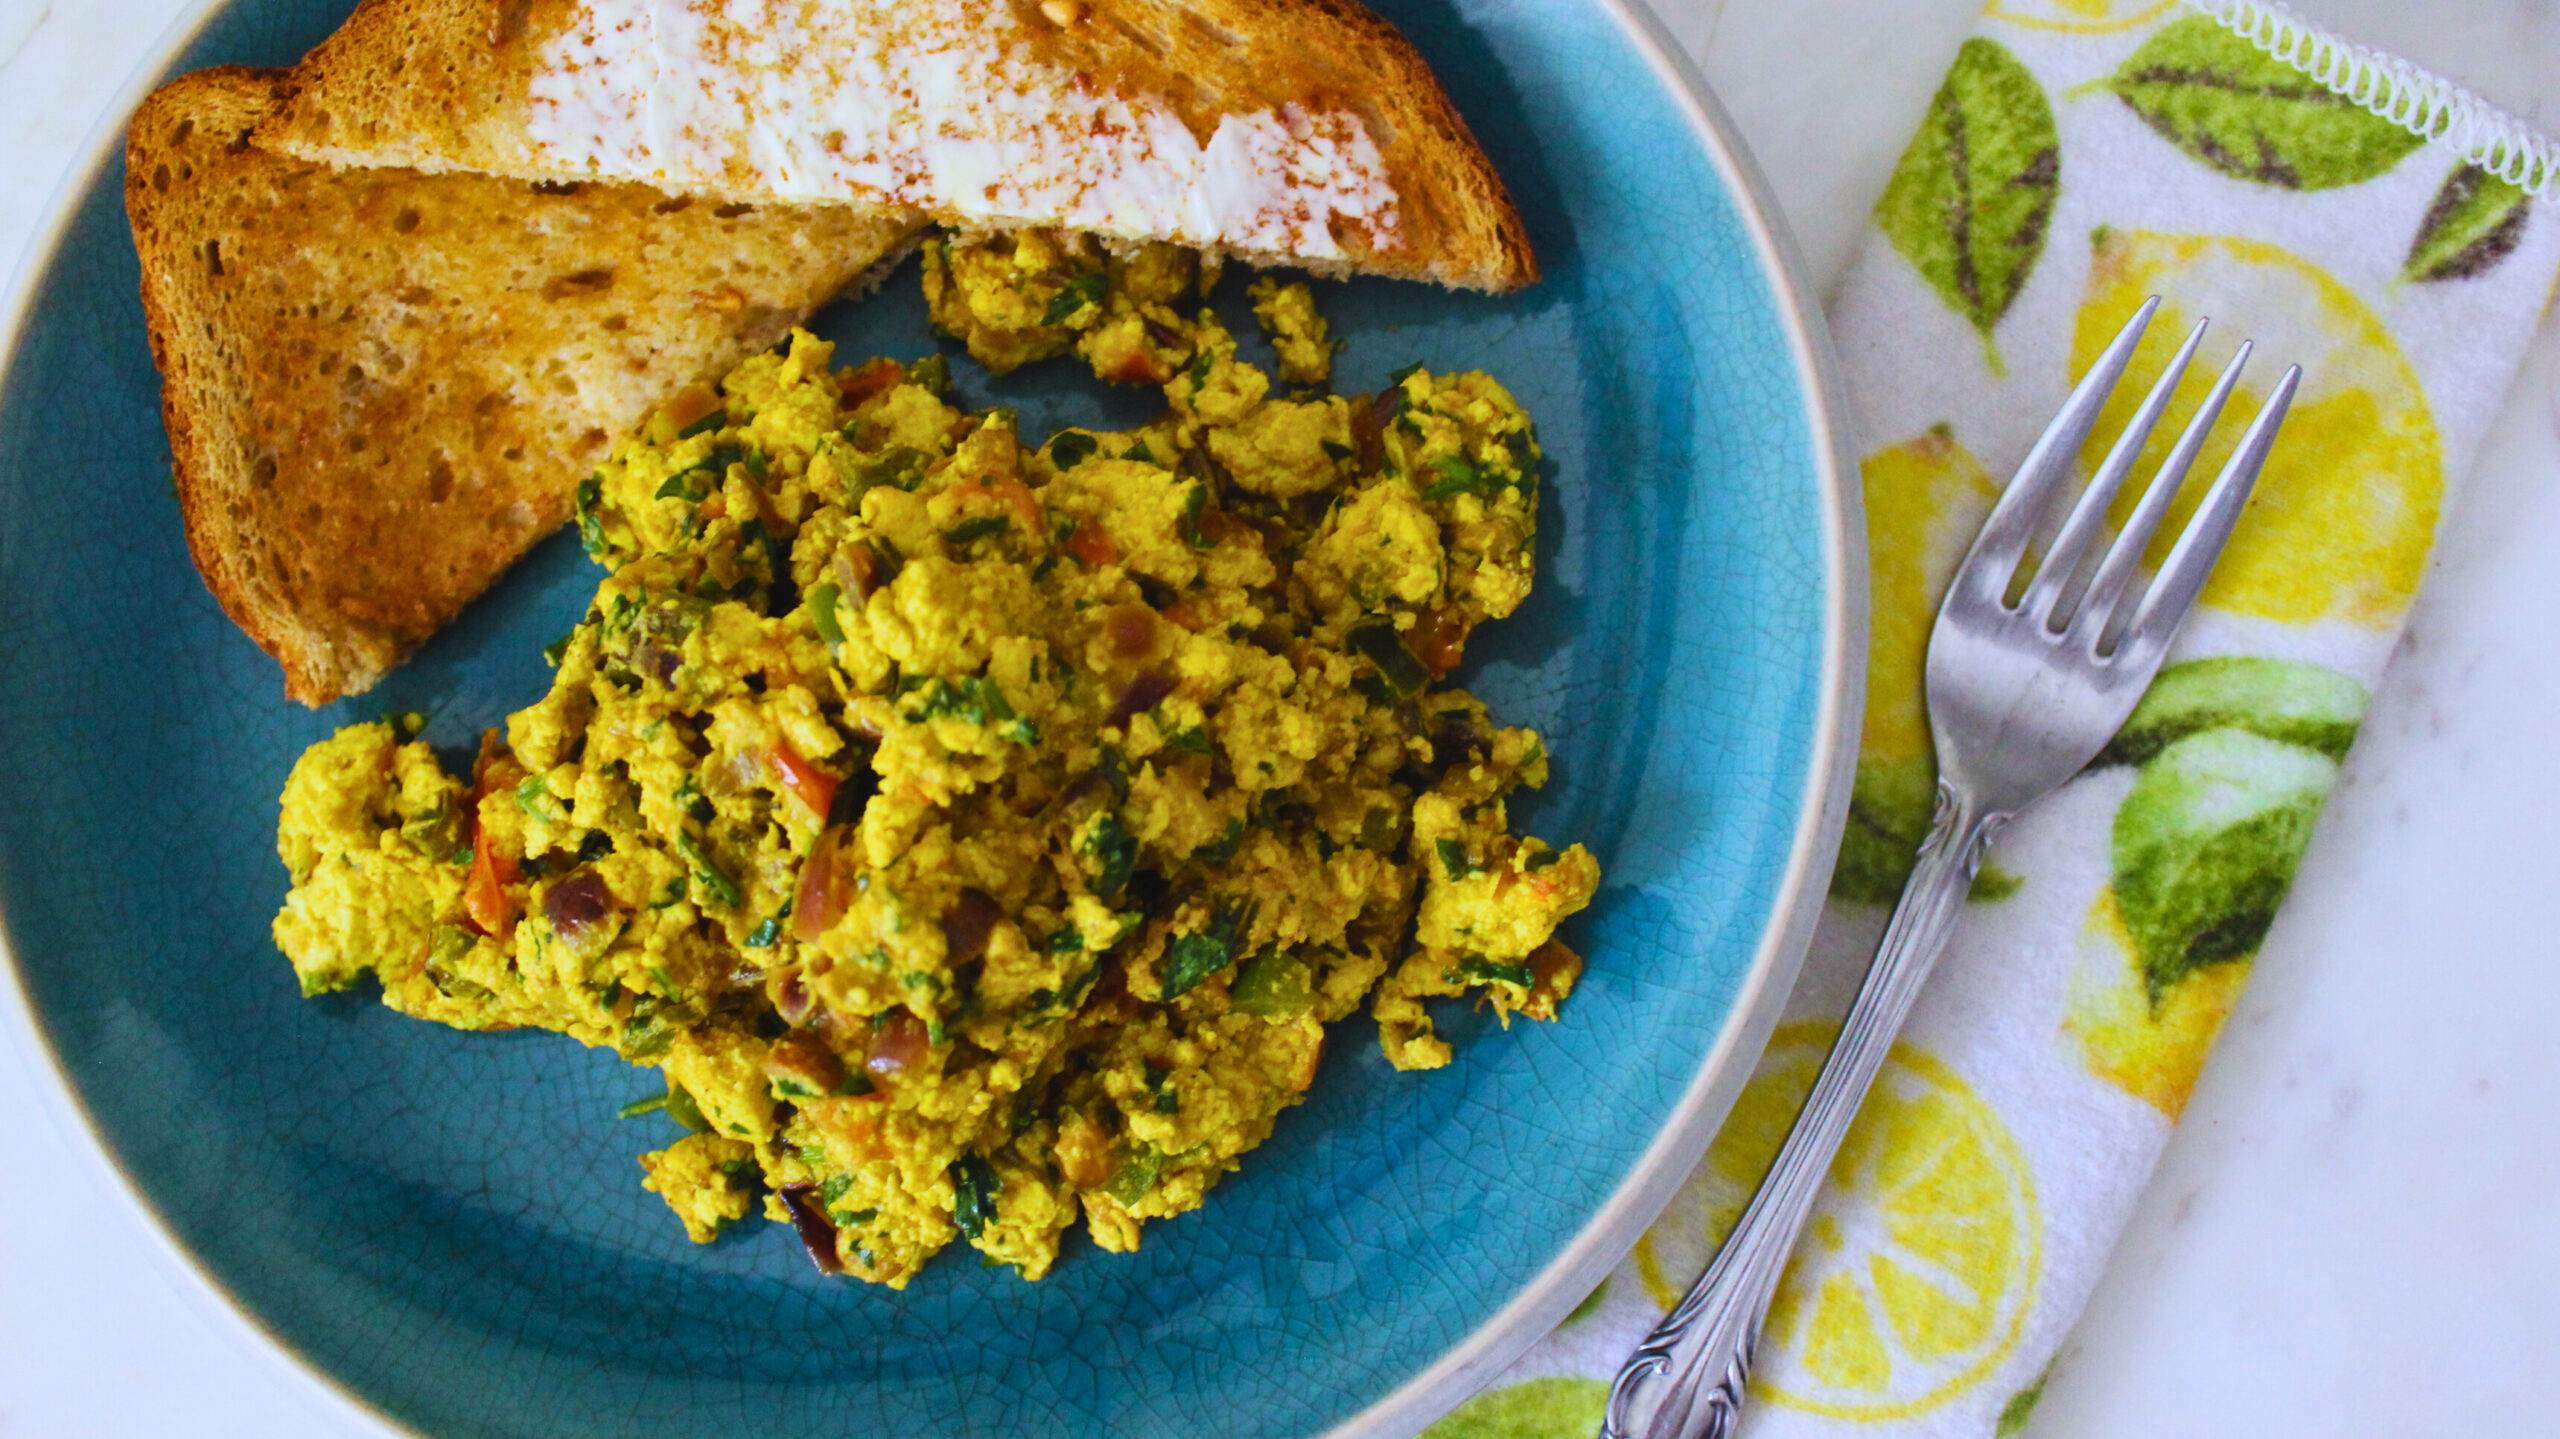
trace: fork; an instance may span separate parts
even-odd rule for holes
[[[2083,770],[2120,727],[2151,680],[2236,524],[2302,376],[2298,365],[2287,369],[2144,592],[2130,595],[2144,555],[2254,348],[2244,340],[2160,466],[2122,530],[2082,582],[2110,509],[2199,346],[2206,323],[2194,326],[2035,564],[2027,560],[2091,431],[2161,302],[2153,295],[2115,336],[2024,459],[1957,571],[1933,628],[1926,659],[1927,706],[1940,772],[1933,825],[1835,1045],[1766,1177],[1703,1276],[1622,1367],[1609,1392],[1601,1439],[1726,1439],[1738,1425],[1760,1326],[1824,1175],[1945,942],[1956,913],[1996,835],[2016,813]]]

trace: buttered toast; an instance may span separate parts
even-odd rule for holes
[[[613,179],[735,201],[836,201],[908,209],[962,229],[1054,227],[1127,241],[1162,240],[1247,260],[1508,292],[1537,278],[1524,228],[1502,184],[1422,60],[1391,26],[1345,0],[469,0],[369,0],[295,71],[296,92],[258,133],[260,142],[316,162],[475,171],[538,180]]]
[[[636,185],[560,184],[383,168],[337,171],[263,149],[248,136],[287,94],[284,74],[228,67],[183,76],[149,97],[130,126],[126,193],[188,542],[206,582],[230,616],[283,666],[288,694],[308,705],[366,689],[569,514],[575,486],[648,409],[689,383],[723,374],[908,242],[916,225],[898,214],[830,207],[753,207],[677,198]]]

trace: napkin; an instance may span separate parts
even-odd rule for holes
[[[1429,1434],[1435,1439],[1576,1439],[1594,1433],[1614,1370],[1699,1272],[1757,1182],[1820,1066],[1931,817],[1934,771],[1920,687],[1923,648],[1943,585],[2004,482],[2095,354],[2148,294],[2165,303],[2082,464],[2090,469],[2197,317],[2213,323],[2139,474],[2146,477],[2242,337],[2258,352],[2167,530],[2174,532],[2287,362],[2307,377],[2237,534],[2154,686],[2099,760],[2003,834],[1905,1034],[1836,1163],[1769,1316],[1744,1431],[1751,1436],[2007,1436],[2019,1431],[2175,1123],[2287,888],[2423,575],[2437,524],[2507,389],[2560,266],[2560,219],[2536,199],[2555,168],[2548,142],[2444,80],[2247,0],[1995,0],[1953,63],[1883,195],[1830,317],[1859,431],[1871,564],[1872,660],[1852,811],[1826,911],[1785,1019],[1709,1155],[1628,1258],[1559,1329]]]

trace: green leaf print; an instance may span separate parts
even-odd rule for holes
[[[2352,678],[2317,665],[2264,657],[2226,656],[2183,662],[2164,669],[2093,767],[2145,763],[2176,741],[2212,728],[2235,728],[2316,751],[2340,761],[2355,735],[2367,701],[2366,689]]]
[[[2054,1361],[2048,1361],[2047,1365],[2032,1383],[2015,1393],[2004,1405],[1995,1421],[1994,1439],[2011,1439],[2023,1432],[2053,1372]]]
[[[1607,1383],[1598,1379],[1558,1375],[1482,1392],[1423,1432],[1419,1439],[1587,1439],[1598,1431],[1607,1401]]]
[[[2530,211],[2530,199],[2521,188],[2475,165],[2463,164],[2452,173],[2423,216],[2401,276],[2409,281],[2436,281],[2472,278],[2488,271],[2517,247]]]
[[[2045,93],[2031,72],[1998,43],[1976,37],[1965,42],[1877,205],[1876,222],[1894,246],[1950,306],[1987,340],[2024,285],[2043,248],[2058,189],[2060,148],[2054,118]]]
[[[2336,773],[2336,763],[2318,752],[2237,729],[2204,730],[2170,744],[2143,766],[2112,824],[2112,877],[2120,913],[2133,940],[2154,1010],[2169,989],[2199,969],[2254,954],[2293,878]]]
[[[2288,62],[2276,58],[2207,16],[2193,15],[2165,26],[2134,52],[2112,76],[2097,84],[2117,95],[2151,128],[2192,157],[2233,178],[2295,190],[2323,190],[2379,177],[2424,143],[2423,137],[2360,106]]]

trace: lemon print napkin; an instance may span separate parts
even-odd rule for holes
[[[2003,835],[1911,1024],[1837,1161],[1769,1317],[1744,1432],[1752,1436],[2006,1436],[2030,1430],[2036,1396],[2175,1122],[2289,884],[2425,570],[2436,526],[2503,397],[2560,266],[2560,219],[2538,195],[2554,168],[2546,142],[2440,79],[2316,31],[2273,5],[2151,0],[1996,0],[1956,58],[1884,193],[1831,317],[1859,427],[1871,555],[1872,653],[1853,809],[1824,920],[1788,1015],[1709,1156],[1632,1254],[1560,1329],[1430,1433],[1434,1439],[1565,1439],[1594,1433],[1615,1367],[1699,1272],[1757,1182],[1811,1084],[1930,821],[1935,777],[1921,693],[1922,651],[1944,584],[2003,483],[2091,359],[2148,294],[2165,305],[2083,464],[2093,466],[2195,318],[2214,325],[2142,471],[2147,475],[2242,337],[2259,348],[2184,508],[2288,361],[2307,379],[2236,537],[2153,689],[2099,760]]]

